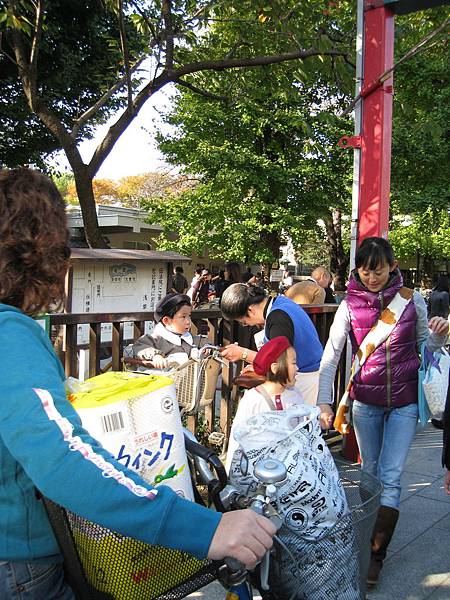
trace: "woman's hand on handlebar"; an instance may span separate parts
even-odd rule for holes
[[[244,564],[247,569],[252,569],[256,564],[273,545],[272,539],[276,532],[276,527],[269,519],[249,509],[228,512],[223,514],[209,548],[208,557],[213,560],[220,560],[226,557],[232,557]]]

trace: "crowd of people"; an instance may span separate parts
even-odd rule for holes
[[[3,352],[1,368],[2,402],[0,412],[0,524],[0,597],[14,599],[20,587],[29,590],[29,599],[72,600],[74,596],[64,577],[61,556],[40,498],[41,493],[70,510],[122,534],[150,543],[183,550],[201,558],[221,559],[230,555],[251,568],[271,546],[276,527],[266,518],[248,509],[220,514],[180,498],[166,486],[153,487],[118,462],[85,430],[66,396],[63,370],[45,332],[32,317],[60,306],[64,296],[64,282],[70,254],[64,202],[51,180],[31,169],[0,170],[0,341]],[[379,478],[383,485],[381,504],[372,535],[372,549],[368,583],[376,585],[399,516],[400,480],[417,425],[419,349],[424,342],[432,353],[446,344],[448,337],[448,282],[440,278],[427,307],[421,295],[405,286],[390,244],[381,237],[366,238],[358,247],[345,298],[339,305],[324,349],[303,304],[334,302],[329,270],[318,266],[308,279],[296,282],[288,269],[283,275],[280,294],[269,294],[262,273],[242,272],[238,263],[227,263],[223,271],[214,276],[206,269],[199,267],[189,285],[181,266],[176,267],[169,292],[154,309],[156,325],[151,334],[143,336],[134,343],[133,354],[150,361],[157,369],[195,357],[208,340],[191,332],[191,311],[217,297],[224,321],[258,329],[251,345],[228,344],[221,349],[222,356],[231,362],[243,361],[246,372],[261,376],[258,386],[245,393],[238,407],[232,429],[251,416],[267,410],[283,410],[298,403],[319,406],[322,429],[331,428],[335,418],[333,389],[336,370],[345,342],[350,338],[353,362],[348,391],[351,421],[360,449],[362,470]],[[446,401],[444,458],[446,491],[450,494],[450,406]],[[237,445],[231,438],[227,458],[228,466]]]

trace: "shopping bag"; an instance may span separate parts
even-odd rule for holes
[[[427,424],[431,416],[431,412],[425,397],[423,386],[423,381],[425,377],[426,371],[426,366],[425,351],[426,343],[423,343],[421,347],[421,361],[418,372],[418,420],[421,425],[424,426]]]
[[[424,352],[426,363],[426,370],[422,385],[426,400],[430,411],[433,416],[443,412],[445,408],[449,379],[450,356],[446,350],[442,349],[436,352],[432,353],[425,347]]]
[[[255,494],[258,484],[253,475],[254,466],[258,461],[269,457],[278,459],[286,466],[288,475],[285,481],[277,485],[278,494],[274,503],[283,523],[278,535],[289,551],[281,553],[276,572],[272,572],[270,584],[277,597],[307,600],[322,600],[326,598],[338,598],[342,600],[359,600],[359,571],[354,531],[345,494],[336,466],[329,450],[322,437],[319,420],[320,410],[314,406],[302,404],[293,406],[284,411],[274,411],[255,415],[235,428],[235,437],[240,447],[235,451],[230,468],[230,483],[245,495]],[[344,519],[346,526],[338,527]]]

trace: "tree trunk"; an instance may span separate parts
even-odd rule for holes
[[[87,169],[72,165],[77,193],[83,218],[85,237],[89,246],[93,248],[108,248],[109,246],[101,234],[98,223],[95,200],[93,190],[93,178]]]
[[[421,287],[428,289],[432,288],[433,283],[434,261],[433,257],[427,255],[423,256],[422,268]]]
[[[330,257],[330,270],[333,276],[334,287],[335,291],[345,291],[346,285],[348,274],[349,256],[344,251],[342,243],[342,231],[341,210],[334,210],[328,217],[324,219],[326,230],[326,242]]]

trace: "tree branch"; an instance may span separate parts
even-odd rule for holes
[[[170,73],[172,79],[196,72],[206,70],[220,70],[245,67],[254,67],[280,63],[298,59],[302,59],[320,55],[325,56],[345,56],[346,52],[335,50],[327,50],[321,51],[313,47],[307,50],[302,50],[276,55],[268,55],[258,56],[251,58],[240,58],[224,60],[219,60],[201,61],[189,64],[179,68]]]
[[[123,18],[123,0],[118,0],[118,19],[120,40],[122,49],[125,74],[127,86],[128,110],[133,110],[133,103],[132,86],[130,68],[128,47],[126,35]]]
[[[44,10],[44,4],[43,0],[39,0],[35,6],[36,12],[36,16],[35,27],[31,50],[30,57],[30,62],[29,66],[30,72],[31,83],[34,89],[34,93],[36,93],[37,69],[37,64],[39,52],[41,37],[42,39],[42,29]]]
[[[162,0],[161,12],[164,21],[166,48],[166,55],[165,66],[166,70],[170,71],[173,67],[174,45],[174,35],[172,18],[171,7],[171,0]]]
[[[137,115],[144,104],[153,94],[173,80],[165,70],[162,74],[145,86],[137,95],[133,103],[135,108],[132,114],[128,111],[124,111],[117,121],[109,129],[102,141],[97,147],[88,166],[93,177],[114,146],[116,142],[131,122]]]
[[[31,111],[41,120],[58,140],[65,151],[68,159],[71,165],[75,165],[81,168],[85,167],[75,142],[65,128],[60,118],[50,109],[45,104],[39,96],[37,92],[36,79],[37,64],[36,59],[33,67],[35,72],[30,74],[31,65],[28,61],[23,43],[22,36],[19,30],[13,29],[10,34],[9,41],[17,62],[19,77],[21,81],[25,96]],[[37,13],[36,22],[37,29],[40,20]],[[37,58],[38,47],[37,43],[34,55]],[[36,9],[38,12],[39,8],[37,5]]]
[[[80,116],[75,122],[71,132],[71,136],[76,139],[80,129],[84,126],[89,119],[121,88],[127,83],[127,74],[124,74],[119,81],[114,84],[97,102]],[[145,55],[136,61],[136,62],[129,70],[130,75],[135,72],[146,58]]]
[[[178,79],[173,82],[178,84],[192,91],[197,94],[209,99],[225,102],[225,103],[229,101],[229,98],[225,96],[220,96],[202,89],[182,79]]]
[[[137,2],[133,1],[132,0],[131,4],[144,20],[152,34],[153,38],[150,42],[150,46],[152,49],[157,42],[158,44],[158,36],[155,28],[153,23],[151,21],[146,15]]]
[[[105,137],[96,149],[89,165],[90,172],[94,175],[111,151],[116,142],[131,122],[137,115],[147,99],[169,82],[177,82],[182,76],[205,70],[219,70],[243,67],[254,67],[279,63],[287,61],[321,55],[336,56],[345,56],[344,52],[333,50],[321,51],[315,48],[276,55],[266,55],[249,58],[239,58],[235,59],[203,61],[192,63],[171,71],[164,70],[161,74],[143,88],[137,95],[134,101],[134,111],[131,115],[127,110],[121,115],[116,123],[110,127]]]
[[[2,48],[3,42],[4,34],[5,33],[0,31],[0,53],[2,54],[8,59],[17,67],[18,67],[18,64],[16,60]]]

